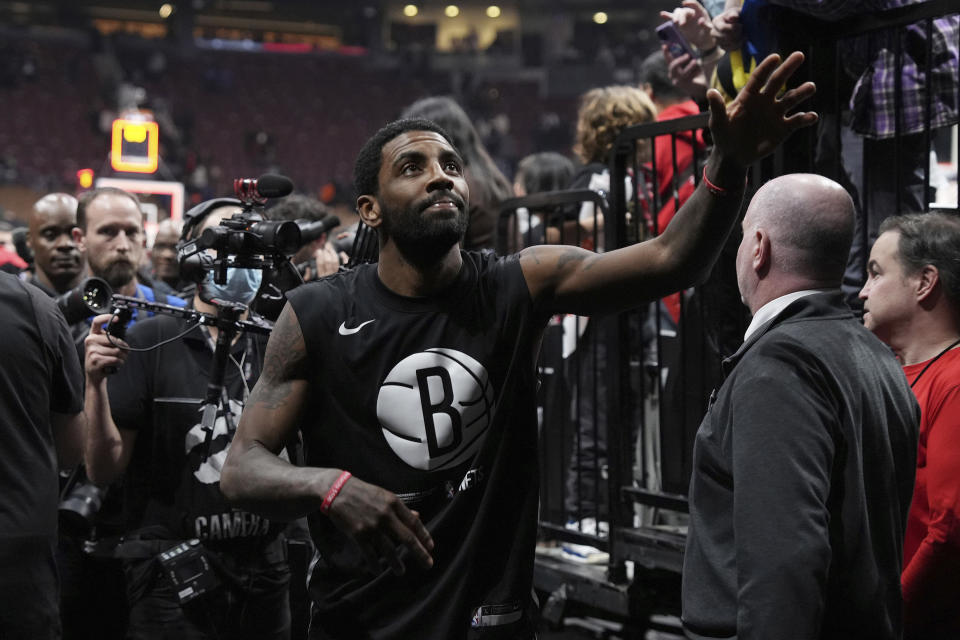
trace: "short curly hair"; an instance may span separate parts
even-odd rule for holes
[[[636,87],[620,85],[591,89],[581,96],[576,127],[576,140],[573,150],[584,164],[591,163],[605,162],[619,132],[627,127],[654,121],[658,110],[645,92]]]
[[[379,187],[379,174],[382,158],[382,149],[389,141],[402,134],[409,131],[430,131],[440,135],[453,147],[457,149],[450,136],[439,126],[432,121],[420,118],[398,120],[387,124],[378,131],[364,144],[357,157],[354,170],[354,184],[357,196],[364,195],[377,195]]]

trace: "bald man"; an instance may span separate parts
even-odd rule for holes
[[[170,219],[165,219],[159,223],[151,250],[151,260],[153,268],[153,277],[152,284],[155,289],[169,295],[175,294],[183,288],[183,284],[180,280],[180,268],[177,256],[177,247],[182,229],[182,222]]]
[[[853,229],[853,204],[841,186],[820,176],[799,174],[773,179],[757,192],[745,214],[735,267],[741,296],[753,315],[741,349],[722,364],[726,379],[714,394],[695,441],[690,489],[690,525],[683,572],[683,622],[690,638],[893,639],[900,638],[902,543],[913,484],[919,410],[894,355],[859,323],[844,302],[839,288]]]
[[[55,296],[68,291],[79,284],[83,277],[85,268],[85,258],[71,234],[76,225],[77,199],[66,193],[51,193],[41,198],[34,204],[30,214],[26,241],[34,256],[36,270],[32,283],[45,291],[48,295]]]

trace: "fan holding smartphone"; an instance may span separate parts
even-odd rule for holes
[[[660,16],[667,21],[656,28],[657,34],[661,41],[669,69],[669,77],[676,87],[703,104],[713,71],[717,63],[724,53],[720,48],[711,32],[712,23],[708,11],[696,0],[682,0],[681,5],[672,11],[661,11]]]
[[[697,57],[693,49],[687,40],[677,27],[673,21],[668,21],[663,23],[656,28],[656,32],[661,41],[666,45],[672,58],[677,58],[684,54],[688,55],[692,58]]]

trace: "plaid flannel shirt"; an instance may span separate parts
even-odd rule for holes
[[[889,138],[895,135],[897,118],[895,87],[897,69],[894,38],[901,37],[900,71],[902,94],[900,116],[900,135],[923,132],[926,122],[926,91],[931,90],[930,127],[935,129],[957,123],[958,34],[960,30],[960,14],[933,19],[931,73],[927,78],[925,61],[927,53],[926,22],[915,23],[896,30],[883,30],[842,42],[841,57],[847,70],[858,78],[850,100],[853,130],[872,138]],[[783,6],[826,20],[836,20],[867,11],[879,11],[917,3],[923,0],[771,0],[772,4]]]

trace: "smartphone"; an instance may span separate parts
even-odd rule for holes
[[[684,54],[689,54],[692,58],[696,56],[691,46],[676,26],[673,21],[667,21],[657,27],[656,32],[661,41],[665,43],[672,57],[676,58]]]

